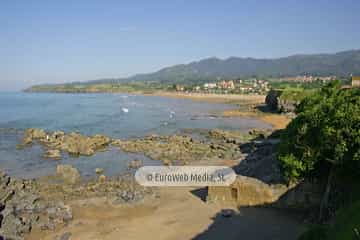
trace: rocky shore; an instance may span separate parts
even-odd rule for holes
[[[87,156],[91,156],[97,151],[103,150],[108,146],[111,141],[108,137],[101,135],[95,135],[90,137],[82,135],[78,133],[74,132],[66,134],[62,131],[57,131],[50,133],[45,132],[45,130],[41,129],[30,128],[25,131],[22,143],[17,146],[19,148],[25,147],[37,142],[44,146],[46,150],[43,156],[46,158],[61,159],[61,151],[66,152],[71,155],[79,156],[80,155]]]
[[[28,233],[35,227],[45,230],[49,230],[54,229],[57,224],[65,224],[72,219],[72,212],[70,207],[60,200],[54,201],[50,201],[42,197],[36,184],[35,181],[15,180],[4,173],[0,171],[0,186],[1,190],[0,203],[0,235],[6,239],[12,239],[16,240],[24,239],[24,235]]]
[[[91,199],[106,198],[106,201],[114,205],[134,203],[141,201],[146,197],[156,198],[156,192],[151,188],[143,188],[134,181],[131,176],[126,175],[113,178],[103,178],[101,174],[97,179],[86,182],[82,182],[79,174],[77,170],[69,165],[58,165],[56,173],[52,176],[31,180],[14,179],[0,170],[0,236],[6,239],[21,240],[29,233],[35,229],[39,231],[52,231],[60,227],[67,225],[73,218],[71,203],[75,201],[84,200],[91,201]]]
[[[198,160],[240,159],[242,155],[239,145],[251,139],[260,136],[264,137],[265,132],[269,133],[271,131],[259,130],[252,131],[248,134],[235,131],[225,131],[217,129],[203,131],[199,133],[202,137],[197,139],[186,134],[165,136],[152,135],[141,138],[129,139],[128,140],[114,139],[102,135],[86,136],[79,133],[73,132],[67,134],[63,131],[47,132],[42,129],[36,129],[32,128],[26,130],[21,143],[17,145],[18,149],[26,147],[30,147],[34,144],[38,144],[42,145],[44,150],[43,157],[58,160],[62,159],[62,154],[65,153],[75,156],[91,156],[97,152],[106,150],[108,146],[115,146],[127,152],[142,153],[155,160],[160,160],[166,165],[172,164],[185,165]]]
[[[47,132],[41,129],[29,129],[24,132],[22,142],[18,145],[19,149],[36,144],[42,145],[44,150],[43,157],[61,161],[62,154],[81,155],[88,156],[104,150],[109,146],[117,147],[127,152],[141,153],[153,159],[162,161],[164,165],[205,165],[224,164],[225,160],[239,175],[238,180],[232,186],[220,189],[209,188],[207,194],[207,201],[213,203],[220,199],[229,200],[239,206],[265,205],[274,207],[287,209],[305,205],[309,206],[318,200],[313,192],[313,187],[296,188],[283,183],[279,166],[276,159],[276,149],[279,133],[268,130],[252,130],[247,133],[215,129],[198,131],[195,138],[193,130],[184,130],[182,134],[166,136],[153,135],[140,138],[123,140],[110,138],[102,135],[86,136],[79,133],[65,133],[61,131]],[[0,234],[10,239],[21,239],[33,229],[52,230],[64,226],[73,219],[72,208],[72,203],[81,201],[85,205],[92,199],[102,198],[111,205],[135,203],[140,202],[146,198],[159,199],[158,188],[146,188],[137,184],[130,173],[118,177],[110,178],[105,175],[102,169],[94,169],[97,177],[85,182],[81,178],[78,170],[69,165],[59,164],[54,175],[33,180],[21,180],[13,179],[2,172],[1,177],[1,193],[0,204],[2,211]],[[141,161],[135,159],[128,168],[137,168],[141,166]],[[233,189],[237,190],[235,198]]]

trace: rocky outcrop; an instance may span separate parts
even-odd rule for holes
[[[80,155],[88,156],[92,155],[97,151],[105,149],[110,143],[111,139],[105,136],[101,135],[95,135],[90,137],[79,134],[74,132],[67,134],[61,131],[56,131],[52,133],[48,133],[41,129],[35,129],[31,128],[26,130],[21,144],[18,145],[18,147],[22,147],[27,146],[31,144],[35,141],[41,143],[45,148],[45,152],[42,157],[56,159],[61,159],[61,151],[77,156]]]
[[[279,142],[279,138],[269,138],[254,140],[241,145],[241,150],[244,154],[244,159],[237,165],[233,167],[235,172],[240,175],[256,178],[266,183],[270,184],[283,183],[283,179],[279,163],[277,159],[276,153],[277,145]],[[258,139],[259,137],[255,138]]]
[[[74,155],[82,155],[89,156],[94,154],[97,150],[104,149],[110,142],[110,138],[100,135],[96,135],[91,137],[87,137],[77,133],[71,133],[69,134],[64,136],[63,142],[62,142],[61,146],[61,150],[62,150]]]
[[[123,151],[139,153],[143,153],[149,157],[156,160],[161,160],[165,164],[188,164],[195,161],[213,159],[236,159],[242,156],[239,147],[240,139],[229,139],[226,137],[222,138],[218,132],[217,135],[218,139],[210,135],[211,140],[197,140],[192,138],[192,137],[180,135],[166,136],[160,136],[154,135],[145,137],[140,139],[124,140],[114,140],[112,144],[121,148]],[[212,135],[217,134],[212,131]]]
[[[65,165],[60,165],[57,170],[58,174],[35,180],[23,180],[11,178],[0,170],[0,239],[6,239],[23,240],[26,235],[35,228],[39,230],[55,230],[56,227],[66,224],[73,219],[72,208],[65,203],[70,201],[83,202],[91,198],[101,198],[106,197],[106,202],[114,204],[129,204],[141,201],[146,197],[158,197],[157,193],[151,188],[146,188],[138,185],[130,175],[108,178],[103,175],[99,181],[95,179],[85,182],[78,181],[78,172],[75,168]],[[72,181],[59,181],[70,179]],[[76,181],[78,184],[71,184]]]
[[[299,103],[293,100],[287,99],[286,99],[281,96],[282,92],[281,91],[271,90],[267,95],[265,99],[265,102],[269,109],[273,111],[284,113],[292,113],[295,111],[296,105]]]
[[[36,142],[44,146],[43,158],[61,159],[62,152],[77,156],[79,155],[88,156],[92,155],[98,151],[104,150],[107,146],[111,144],[119,147],[123,150],[129,152],[143,153],[149,157],[156,160],[161,160],[165,164],[187,164],[196,160],[219,159],[237,159],[242,156],[238,145],[247,141],[251,137],[258,137],[258,135],[252,134],[245,134],[234,131],[232,132],[215,129],[205,132],[206,140],[198,140],[186,135],[161,136],[153,135],[138,139],[122,140],[118,139],[114,140],[102,135],[86,136],[74,132],[67,134],[61,131],[48,133],[40,129],[29,129],[25,131],[23,142],[19,146],[24,147],[32,144]]]
[[[265,99],[265,102],[267,106],[268,106],[270,110],[275,111],[279,111],[279,101],[280,91],[270,90],[267,95]]]
[[[72,219],[72,213],[71,208],[60,201],[45,201],[39,194],[34,181],[17,180],[11,178],[3,172],[0,172],[0,235],[6,239],[11,239],[20,240],[24,239],[24,235],[30,232],[32,228],[36,227],[45,230],[54,229],[57,224],[64,224]]]
[[[22,143],[17,146],[19,147],[23,147],[27,145],[32,144],[33,140],[38,140],[42,139],[46,137],[46,132],[43,130],[42,129],[30,128],[25,131],[24,136],[22,140]]]

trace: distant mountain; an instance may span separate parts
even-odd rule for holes
[[[139,74],[129,78],[109,79],[104,79],[89,81],[86,83],[113,83],[122,82],[147,81],[165,83],[198,83],[215,80],[221,78],[234,78],[255,76],[264,77],[270,77],[293,76],[307,74],[322,76],[330,75],[343,76],[348,76],[349,74],[360,75],[360,50],[351,50],[330,54],[318,54],[296,55],[273,59],[262,59],[248,58],[232,57],[225,59],[213,58],[209,58],[187,64],[182,64],[164,68],[156,72],[147,74]]]
[[[297,55],[274,59],[261,59],[249,58],[231,57],[223,60],[216,58],[209,58],[187,64],[182,64],[164,68],[156,72],[147,74],[141,74],[125,79],[112,79],[112,81],[152,81],[164,83],[173,83],[200,82],[222,78],[229,78],[248,77],[253,75],[267,77],[272,77],[291,76],[307,74],[323,76],[327,75],[348,76],[349,74],[360,75],[360,50],[351,50],[330,54],[319,54]]]

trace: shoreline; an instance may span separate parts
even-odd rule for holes
[[[239,107],[232,109],[223,111],[222,113],[217,113],[216,116],[227,117],[249,117],[257,119],[269,124],[276,130],[285,128],[291,120],[289,117],[281,114],[266,112],[262,112],[255,107],[265,104],[265,95],[252,95],[218,94],[191,93],[156,92],[149,94],[144,94],[138,93],[141,95],[169,97],[172,98],[184,99],[188,99],[193,101],[197,101],[211,103],[220,103],[233,105],[237,105]]]
[[[239,106],[232,109],[223,111],[219,113],[215,113],[216,116],[221,117],[247,117],[254,118],[269,124],[272,125],[273,129],[281,129],[286,128],[287,125],[292,119],[284,115],[274,113],[266,112],[262,112],[255,107],[265,104],[265,95],[237,94],[224,94],[202,93],[187,93],[181,92],[159,91],[149,92],[139,91],[129,92],[123,91],[125,92],[78,92],[80,93],[73,92],[69,92],[69,94],[80,94],[84,93],[93,94],[109,93],[114,94],[124,94],[146,96],[156,96],[172,98],[179,99],[188,99],[194,101],[204,102],[211,103],[218,103],[234,105]],[[66,92],[47,92],[50,93],[68,93]],[[45,93],[43,92],[26,92],[29,93]]]
[[[257,208],[241,209],[239,215],[237,206],[232,203],[217,203],[209,204],[195,194],[196,188],[159,188],[159,196],[150,194],[149,198],[145,194],[143,199],[138,202],[115,205],[109,203],[109,199],[97,197],[99,190],[104,188],[104,183],[109,184],[108,188],[110,192],[114,190],[114,186],[104,176],[104,181],[99,177],[98,182],[88,185],[80,186],[79,191],[73,192],[76,199],[72,200],[72,192],[67,185],[61,186],[64,191],[64,203],[72,208],[74,219],[63,225],[56,226],[53,230],[43,230],[36,228],[26,236],[26,239],[57,239],[70,234],[77,239],[117,239],[121,236],[131,239],[144,239],[148,231],[142,232],[137,229],[143,228],[156,233],[162,232],[162,239],[199,239],[203,236],[212,235],[220,236],[225,232],[235,232],[229,239],[236,239],[240,234],[246,237],[251,237],[257,234],[255,227],[249,228],[248,225],[255,226],[258,216],[266,217],[269,213],[278,223],[292,230],[281,232],[269,226],[270,219],[266,219],[260,224],[269,234],[276,233],[284,239],[298,235],[301,230],[301,225],[291,217],[280,216],[278,210],[256,209]],[[159,93],[143,94],[144,95],[159,96],[188,99],[196,101],[230,104],[238,107],[234,110],[227,110],[217,115],[224,117],[253,117],[261,120],[267,118],[272,119],[277,114],[263,113],[255,108],[262,103],[265,96],[253,95],[188,94]],[[243,141],[235,136],[223,136],[217,132],[213,136],[225,142],[213,144],[209,147],[219,154],[223,151],[223,143],[236,145]],[[223,217],[221,212],[224,208],[233,210],[237,212],[230,220],[234,226],[227,226],[229,219]],[[232,156],[224,156],[216,161],[229,166],[240,162],[232,160]],[[46,186],[45,192],[63,193]],[[174,138],[174,144],[183,143],[185,139]],[[105,137],[97,136],[96,140],[107,142]],[[214,234],[211,229],[215,226],[221,226]],[[85,192],[89,194],[88,198],[79,197]],[[153,147],[144,150],[154,154]],[[54,136],[57,140],[62,133],[57,132]],[[185,230],[181,232],[174,231],[172,227]],[[33,132],[34,137],[46,134]],[[183,144],[187,147],[192,140],[188,140]],[[203,145],[198,145],[199,149],[203,149]],[[241,158],[244,156],[236,156],[236,160]],[[201,164],[208,164],[212,162],[207,161]],[[223,153],[227,153],[229,149],[225,149]],[[144,146],[149,139],[145,139]],[[54,194],[54,199],[59,200],[56,196]],[[165,145],[164,150],[169,149]],[[197,153],[197,148],[193,150]],[[174,213],[178,214],[175,218]],[[156,146],[156,142],[152,145]]]

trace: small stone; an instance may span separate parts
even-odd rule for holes
[[[104,171],[104,169],[100,168],[96,168],[95,171],[96,174],[102,174]]]
[[[105,175],[100,175],[98,179],[98,180],[100,183],[104,183],[106,180],[107,179]]]
[[[224,209],[221,211],[221,215],[226,218],[232,217],[235,213],[236,212],[232,209]]]

